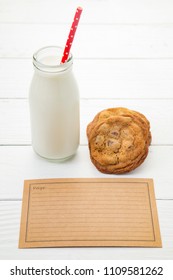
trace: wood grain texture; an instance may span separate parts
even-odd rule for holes
[[[162,1],[154,0],[147,1],[145,0],[138,1],[138,0],[99,0],[80,0],[80,4],[83,8],[85,13],[82,16],[82,22],[87,23],[98,24],[102,23],[107,24],[119,23],[128,24],[147,24],[172,23],[172,10],[173,6],[171,1],[167,0]],[[35,1],[33,0],[1,0],[0,19],[1,22],[24,23],[36,23],[40,24],[40,22],[49,24],[50,23],[55,23],[70,22],[73,16],[73,12],[79,4],[78,0],[69,1],[69,0],[59,0],[48,0],[50,1],[40,0]],[[41,6],[41,12],[39,11]]]
[[[94,100],[90,99],[81,99],[80,108],[80,143],[83,145],[87,145],[86,128],[89,123],[94,117],[98,112],[104,109],[114,107],[124,107],[141,112],[148,118],[151,123],[152,139],[152,145],[171,145],[173,142],[173,134],[171,128],[173,121],[172,111],[173,103],[173,99],[168,100],[162,99],[164,100],[155,99],[150,100],[146,99],[144,100],[136,99],[135,101],[132,99],[123,100],[121,99],[98,99]],[[14,145],[31,144],[30,124],[29,107],[28,100],[24,99],[0,99],[0,110],[1,114],[0,121],[0,145]]]
[[[91,58],[95,59],[102,58],[126,58],[130,59],[135,58],[173,58],[173,24],[157,25],[107,25],[103,24],[95,25],[89,24],[91,25],[80,25],[71,50],[75,58]],[[1,40],[0,57],[6,58],[11,57],[15,58],[19,57],[22,58],[31,57],[35,51],[44,46],[57,45],[64,47],[69,30],[68,24],[19,24],[9,24],[1,23],[0,28]]]
[[[79,86],[81,98],[94,99],[110,98],[133,99],[173,98],[173,59],[114,59],[74,59],[74,64],[73,69]],[[32,56],[28,59],[0,59],[0,98],[27,98],[29,87],[32,77],[34,71],[32,63]]]
[[[173,149],[173,146],[154,146],[150,148],[150,151],[148,156],[144,163],[138,168],[132,172],[120,176],[116,175],[107,175],[99,172],[91,162],[90,160],[88,148],[87,146],[80,146],[80,147],[76,155],[68,161],[61,162],[53,161],[48,161],[36,155],[33,151],[31,146],[0,146],[0,162],[1,178],[0,199],[22,199],[23,182],[27,179],[56,178],[124,178],[153,178],[154,180],[156,196],[157,199],[173,199],[172,184]]]

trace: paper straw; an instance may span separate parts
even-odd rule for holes
[[[65,63],[68,59],[68,58],[70,51],[74,38],[76,31],[79,21],[82,11],[82,8],[80,7],[78,7],[75,14],[73,22],[71,26],[71,27],[68,38],[66,42],[66,45],[64,49],[63,56],[61,62],[61,63]]]

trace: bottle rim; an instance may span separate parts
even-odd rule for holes
[[[63,48],[59,46],[55,46],[53,45],[51,46],[46,46],[39,49],[33,54],[33,65],[39,70],[45,72],[54,72],[54,73],[58,72],[62,72],[67,70],[73,63],[73,56],[71,52],[69,55],[69,56],[68,60],[64,63],[60,64],[62,63],[58,62],[58,57],[60,62],[63,52]],[[39,60],[44,57],[44,53],[52,51],[52,53],[56,51],[57,53],[57,64],[52,64],[54,65],[44,63]]]

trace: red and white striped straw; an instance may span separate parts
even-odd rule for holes
[[[62,58],[61,63],[65,63],[68,59],[68,58],[70,51],[73,41],[75,34],[79,21],[82,11],[82,8],[80,7],[78,7],[75,14],[73,22],[71,26],[71,27],[68,38],[66,42],[66,46],[65,46]]]

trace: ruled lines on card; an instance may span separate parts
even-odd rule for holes
[[[142,179],[122,178],[118,179],[106,178],[93,179],[89,178],[63,178],[61,179],[50,179],[26,180],[24,184],[20,233],[19,244],[19,248],[59,247],[109,246],[136,247],[162,247],[154,190],[153,179]]]
[[[59,242],[72,242],[74,245],[81,241],[85,247],[85,242],[112,242],[140,242],[155,242],[155,235],[151,205],[151,200],[149,190],[148,183],[143,183],[137,184],[133,182],[126,183],[122,182],[94,182],[90,181],[84,182],[78,182],[52,182],[45,184],[32,183],[29,185],[28,206],[27,221],[26,219],[27,228],[25,236],[25,242],[34,243],[40,242],[44,243]]]

